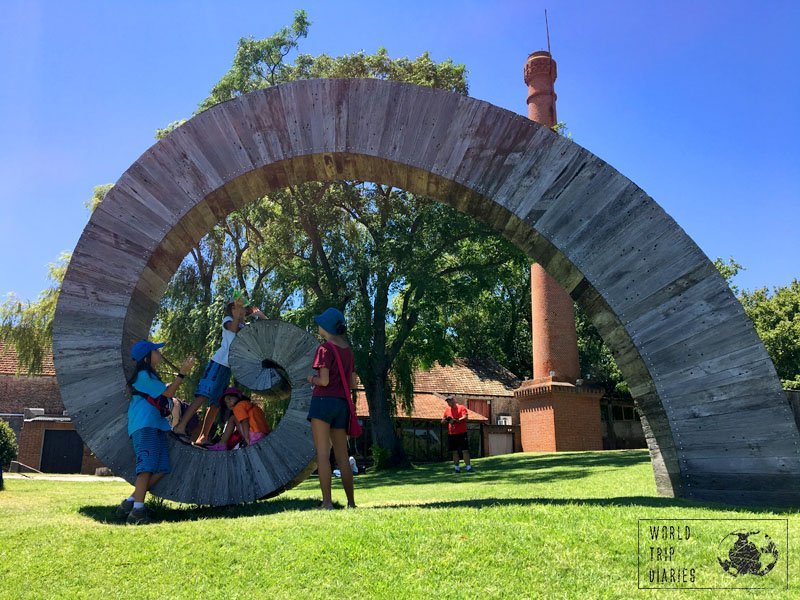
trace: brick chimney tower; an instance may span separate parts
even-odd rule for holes
[[[514,394],[520,405],[521,434],[523,451],[555,451],[602,450],[602,436],[599,401],[603,393],[574,385],[580,378],[574,311],[571,296],[537,263],[531,265],[531,286],[533,379],[523,384]],[[548,127],[556,125],[556,97],[554,85],[557,75],[556,63],[548,51],[538,51],[529,55],[524,67],[524,80],[528,88],[528,118]]]
[[[532,338],[533,354],[533,382],[558,381],[574,384],[580,377],[573,303],[567,292],[538,264],[534,263],[531,268]],[[539,51],[530,54],[524,67],[524,80],[528,88],[527,104],[528,108],[528,118],[548,127],[556,125],[556,96],[553,86],[557,76],[557,67],[549,52]]]

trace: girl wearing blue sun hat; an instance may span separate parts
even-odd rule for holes
[[[317,348],[312,366],[318,373],[307,377],[308,382],[313,385],[311,404],[307,418],[311,423],[312,433],[317,455],[317,465],[322,498],[321,509],[332,509],[331,486],[331,465],[329,455],[332,445],[338,465],[346,465],[350,461],[347,446],[348,426],[352,404],[351,389],[355,387],[354,356],[352,349],[344,336],[347,330],[343,314],[335,308],[329,308],[314,318],[319,334],[326,340]],[[349,507],[355,507],[352,470],[342,469],[342,480]]]
[[[128,411],[128,433],[132,441],[136,458],[136,478],[134,492],[117,507],[117,516],[125,518],[132,524],[145,524],[150,522],[150,516],[144,504],[146,494],[162,477],[170,472],[169,451],[165,433],[171,430],[167,417],[169,413],[167,400],[173,396],[194,364],[194,357],[189,357],[184,360],[174,381],[168,385],[164,384],[155,370],[163,360],[160,351],[164,344],[143,340],[134,344],[131,351],[131,357],[136,363],[133,376],[127,381],[132,393]]]

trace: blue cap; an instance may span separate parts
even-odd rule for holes
[[[328,332],[335,335],[337,334],[337,325],[340,323],[344,325],[345,321],[342,312],[335,308],[332,307],[327,309],[320,315],[314,316],[314,322]]]
[[[160,349],[166,345],[163,343],[156,343],[145,340],[138,341],[140,342],[135,343],[131,350],[131,355],[132,359],[138,362],[150,354],[151,351],[155,349]]]

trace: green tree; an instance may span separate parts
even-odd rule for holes
[[[774,287],[771,293],[765,287],[750,291],[741,291],[739,298],[747,314],[751,319],[773,362],[785,388],[790,389],[800,389],[800,280],[794,279],[789,285]]]
[[[607,395],[616,397],[627,398],[631,397],[627,386],[609,348],[602,339],[599,333],[581,308],[575,305],[576,325],[580,369],[584,378],[593,385],[600,386],[605,389]]]
[[[53,323],[58,295],[70,257],[70,254],[62,254],[58,261],[49,265],[49,275],[50,285],[40,293],[36,301],[25,301],[11,294],[0,307],[0,339],[13,345],[18,355],[18,371],[33,375],[41,372],[43,360],[47,354],[51,352]]]
[[[466,290],[472,294],[457,303],[445,302],[440,307],[431,307],[441,312],[444,326],[452,337],[454,356],[482,358],[490,356],[521,378],[532,377],[530,270],[530,260],[520,251],[510,245],[506,251],[511,258],[482,281]]]
[[[739,272],[740,272],[746,269],[732,257],[729,257],[726,262],[721,257],[717,257],[714,261],[714,265],[726,281],[734,294],[738,297],[740,292],[739,288],[733,282],[733,280]]]
[[[10,462],[16,458],[18,453],[18,446],[15,435],[9,424],[4,420],[0,418],[0,491],[4,490],[4,485],[2,471],[10,467]]]
[[[769,355],[785,389],[800,389],[800,283],[796,278],[787,286],[776,286],[770,294],[767,288],[760,288],[752,291],[740,290],[733,282],[734,277],[745,268],[731,257],[726,261],[719,257],[713,262],[742,304],[746,313],[751,320]]]

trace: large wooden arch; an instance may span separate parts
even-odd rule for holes
[[[188,250],[224,216],[267,192],[307,181],[347,179],[376,181],[437,198],[500,231],[556,278],[587,313],[612,350],[640,408],[660,494],[737,503],[791,504],[800,501],[800,436],[772,364],[742,308],[706,256],[661,207],[619,172],[580,146],[523,117],[469,97],[411,85],[372,80],[308,80],[251,93],[202,112],[145,152],[122,176],[92,216],[75,249],[59,296],[54,337],[55,364],[64,402],[88,446],[116,471],[129,475],[132,463],[127,437],[125,371],[130,343],[146,336],[164,289]],[[196,450],[190,459],[176,465],[172,477],[215,476],[209,454]],[[166,486],[155,491],[169,498],[188,501]]]

